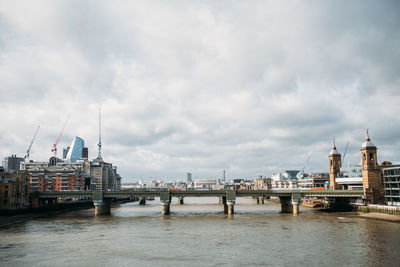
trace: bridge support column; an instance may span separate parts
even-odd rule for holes
[[[184,198],[183,197],[179,197],[178,200],[178,204],[183,205],[184,203]]]
[[[170,213],[170,202],[163,202],[161,203],[162,207],[162,215],[169,215]]]
[[[281,205],[281,213],[292,213],[292,207],[290,199],[290,197],[279,197]]]
[[[94,202],[95,212],[95,216],[105,215],[109,215],[110,213],[111,207],[111,203],[107,201],[96,201],[98,202]]]
[[[226,207],[227,205],[227,214],[229,215],[233,215],[234,213],[234,206],[235,202],[233,201],[228,201]]]
[[[146,198],[144,197],[140,197],[139,200],[139,205],[145,205],[146,203]]]
[[[257,203],[258,204],[264,204],[264,197],[260,197],[256,200],[258,200]]]
[[[299,200],[292,200],[292,205],[293,215],[298,215],[299,213]]]

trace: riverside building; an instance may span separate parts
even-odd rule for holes
[[[48,162],[21,162],[21,170],[25,170],[29,175],[29,183],[31,191],[81,191],[89,189],[90,181],[90,177],[88,173],[89,166],[87,161],[77,161],[73,163],[55,160],[53,156]]]
[[[383,167],[382,169],[383,177],[383,181],[385,193],[384,195],[386,205],[399,206],[400,206],[400,165],[392,165],[391,166]]]
[[[12,173],[0,173],[0,212],[13,210],[24,209],[28,207],[29,203],[29,188],[28,184],[29,178],[29,174],[24,172]]]

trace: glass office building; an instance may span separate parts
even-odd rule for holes
[[[66,156],[66,160],[70,162],[76,162],[77,159],[82,158],[83,154],[84,144],[84,140],[79,137],[76,136],[73,140],[71,145]]]

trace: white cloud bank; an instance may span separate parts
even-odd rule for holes
[[[68,113],[73,114],[58,147],[59,151],[70,143],[75,135],[82,137],[88,146],[91,159],[96,157],[98,104],[103,106],[103,158],[117,165],[125,180],[153,177],[183,178],[187,171],[198,177],[220,176],[225,168],[229,177],[252,177],[291,168],[302,168],[307,157],[311,153],[309,171],[328,171],[327,157],[334,137],[342,153],[347,141],[351,142],[346,157],[352,163],[359,162],[359,148],[364,138],[364,128],[370,128],[371,137],[378,147],[380,160],[400,161],[400,104],[400,31],[400,4],[396,1],[305,1],[25,1],[0,1],[0,106],[2,130],[0,136],[0,157],[12,154],[23,155],[38,124],[42,126],[31,152],[31,159],[46,160],[51,156],[50,149]]]

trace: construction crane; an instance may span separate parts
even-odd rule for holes
[[[304,166],[300,172],[297,172],[299,173],[295,176],[299,179],[305,178],[304,177],[304,172],[305,168],[309,165],[309,161],[311,157],[311,152],[307,159]]]
[[[69,113],[67,117],[67,118],[57,138],[55,143],[53,145],[53,149],[52,147],[51,151],[54,152],[54,157],[57,157],[57,145],[62,135],[68,121],[71,115]]]
[[[342,161],[344,164],[344,161],[346,154],[348,148],[349,142],[347,142],[343,156]]]
[[[39,124],[34,134],[32,141],[31,141],[29,146],[26,152],[26,156],[25,154],[24,159],[29,159],[30,154],[30,150],[35,139],[40,127],[40,126]]]

